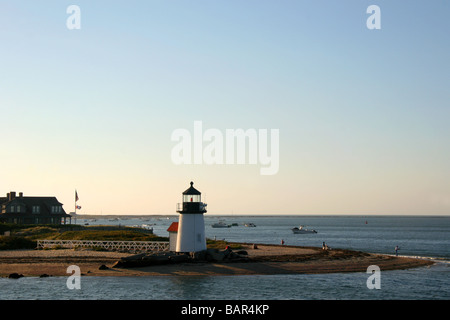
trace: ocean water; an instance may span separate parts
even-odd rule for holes
[[[323,241],[333,248],[344,248],[376,253],[393,254],[395,246],[400,246],[399,255],[419,257],[433,260],[437,263],[428,267],[380,272],[380,289],[368,289],[367,281],[371,274],[365,273],[351,273],[292,275],[171,277],[81,277],[81,289],[69,290],[66,285],[67,277],[57,277],[41,278],[27,277],[15,280],[0,277],[0,299],[5,300],[394,300],[450,300],[450,217],[400,216],[212,216],[205,215],[206,237],[251,243],[280,244],[282,239],[288,245],[296,245],[321,247]],[[177,217],[162,217],[144,221],[137,219],[122,219],[118,221],[106,221],[98,220],[89,224],[119,224],[123,225],[152,224],[156,235],[168,236],[166,229]],[[316,230],[318,234],[293,234],[290,228],[301,225]],[[220,219],[229,224],[236,223],[239,225],[222,229],[210,227]],[[255,228],[243,226],[248,222],[255,223]]]

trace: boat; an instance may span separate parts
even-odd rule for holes
[[[308,234],[317,233],[317,231],[315,230],[306,229],[302,226],[298,226],[300,227],[295,227],[290,230],[292,230],[294,234]]]
[[[255,227],[257,226],[253,223],[247,223],[243,225],[246,227]]]
[[[218,222],[213,224],[212,223],[211,227],[216,228],[229,228],[230,226],[225,223],[221,221]]]
[[[138,228],[147,230],[153,232],[153,227],[150,226],[152,225],[143,224],[141,225],[133,225],[130,227],[134,228]]]
[[[149,230],[153,231],[153,227],[150,226],[152,225],[146,224],[142,224],[141,227],[143,229]]]

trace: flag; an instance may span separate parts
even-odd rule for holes
[[[76,203],[79,199],[79,198],[76,190],[75,192],[75,201]]]

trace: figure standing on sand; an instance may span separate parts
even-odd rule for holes
[[[395,253],[397,257],[398,255],[399,246],[396,246],[395,249]]]
[[[323,242],[323,244],[322,249],[325,250],[329,250],[329,247],[327,246],[325,242]]]

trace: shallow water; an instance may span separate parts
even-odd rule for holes
[[[403,300],[412,299],[441,299],[445,300],[450,298],[450,265],[442,262],[430,267],[398,271],[381,271],[380,279],[381,289],[369,289],[366,283],[370,274],[358,273],[288,275],[219,276],[181,277],[81,277],[81,290],[69,290],[66,285],[67,277],[34,278],[28,277],[15,280],[4,278],[0,279],[0,290],[2,299],[20,300],[64,300],[68,299],[109,300],[289,300],[293,299],[298,300],[342,300],[355,299],[359,300],[376,299],[399,299]]]

